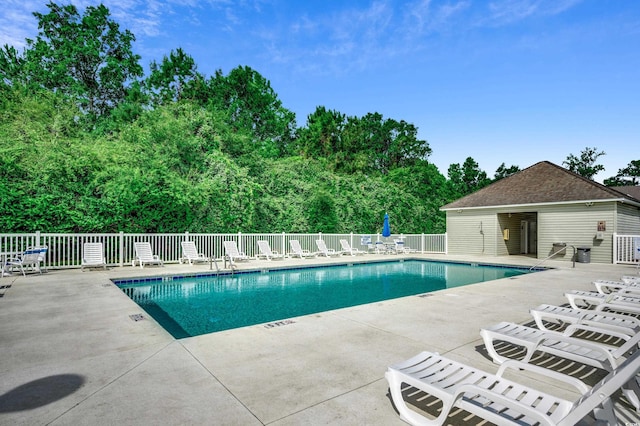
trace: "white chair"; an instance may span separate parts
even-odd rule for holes
[[[327,248],[326,244],[324,240],[318,239],[320,240],[316,240],[316,244],[319,251],[318,250],[318,255],[322,255],[327,257],[334,256],[338,256],[342,253],[338,252],[337,252],[333,249]]]
[[[226,256],[232,265],[236,261],[247,261],[251,258],[243,252],[239,251],[236,241],[224,241],[224,247]]]
[[[632,283],[640,284],[640,275],[636,276],[623,275],[621,278],[621,281],[627,284],[634,284]]]
[[[584,309],[577,309],[566,307],[543,304],[530,310],[530,312],[540,330],[553,331],[568,324],[582,324],[589,325],[629,334],[640,332],[640,319],[630,315]]]
[[[258,257],[265,259],[269,261],[276,259],[283,259],[285,254],[281,254],[274,250],[271,250],[269,242],[266,240],[258,240],[257,242],[259,250],[259,254]]]
[[[608,294],[618,292],[621,290],[627,290],[631,292],[636,291],[640,292],[640,281],[635,282],[633,281],[626,282],[622,281],[604,280],[597,280],[592,282],[595,286],[597,291],[602,294]]]
[[[132,261],[132,266],[136,267],[136,263],[140,265],[141,270],[146,265],[153,265],[164,266],[163,262],[158,256],[153,254],[151,247],[149,242],[135,242],[134,247],[136,255]]]
[[[312,257],[316,256],[316,254],[311,252],[308,250],[302,248],[300,242],[297,240],[291,240],[289,241],[291,250],[290,255],[290,257],[294,257],[305,258]]]
[[[107,269],[107,265],[103,250],[103,244],[100,242],[87,242],[83,244],[83,253],[81,265],[81,269],[83,272],[85,268],[89,268],[94,267]]]
[[[384,254],[388,253],[387,246],[381,241],[376,241],[374,245],[374,252],[377,254]]]
[[[405,242],[399,239],[395,239],[394,241],[395,245],[395,249],[396,253],[405,253],[403,254],[414,253],[418,251],[407,246],[406,246]]]
[[[564,294],[568,300],[570,305],[576,309],[585,308],[590,308],[604,303],[636,306],[640,308],[640,292],[633,292],[628,289],[614,293],[606,294],[602,294],[598,292],[594,292],[578,290],[573,290]]]
[[[608,421],[610,425],[618,424],[611,399],[611,395],[626,384],[637,392],[638,387],[635,377],[640,369],[640,351],[636,351],[631,357],[592,388],[572,377],[533,365],[511,360],[502,364],[495,375],[449,359],[434,353],[423,352],[403,362],[390,366],[385,374],[394,404],[403,420],[413,425],[443,425],[450,413],[460,408],[490,422],[498,424],[534,424],[564,426],[574,426],[591,413],[599,420]],[[571,385],[582,395],[572,401],[534,389],[503,377],[506,369],[524,370]],[[402,391],[411,391],[410,386],[441,400],[443,405],[440,415],[433,420],[407,407]]]
[[[36,271],[41,274],[42,272],[42,265],[46,258],[46,254],[48,249],[46,245],[41,247],[29,247],[24,252],[13,258],[9,258],[2,266],[1,277],[8,269],[11,273],[15,267],[19,268],[23,276],[26,276],[25,268],[31,268],[31,270]]]
[[[209,258],[202,253],[199,253],[197,249],[194,241],[182,241],[181,244],[182,252],[182,256],[179,260],[180,265],[187,261],[191,265],[198,262],[209,262]]]
[[[342,248],[342,254],[348,254],[352,256],[361,255],[366,253],[362,251],[357,248],[353,248],[346,239],[340,239],[340,243]]]
[[[486,348],[493,361],[499,364],[509,359],[499,354],[494,342],[501,341],[525,348],[526,353],[522,361],[529,362],[536,351],[546,353],[606,370],[611,371],[624,361],[629,354],[637,350],[637,346],[640,341],[640,332],[630,335],[618,331],[580,324],[572,324],[563,332],[543,330],[509,322],[502,322],[491,327],[483,328],[480,333],[482,337]],[[624,340],[625,343],[618,347],[580,338],[572,337],[575,332],[585,331]]]

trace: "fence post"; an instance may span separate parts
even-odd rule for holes
[[[613,240],[612,241],[612,245],[613,245],[612,250],[613,260],[612,258],[613,264],[615,264],[619,263],[618,260],[618,244],[617,233],[614,232],[612,236]]]
[[[124,232],[120,230],[119,235],[119,266],[122,267],[124,266]]]
[[[445,242],[445,254],[448,254],[448,239],[447,235],[449,235],[445,232],[444,236]]]
[[[33,247],[40,247],[41,237],[41,233],[40,231],[36,231],[35,234],[35,244],[33,244]]]
[[[244,252],[243,246],[242,245],[242,241],[241,236],[242,238],[242,234],[239,230],[238,235],[238,244],[239,250],[240,252]]]
[[[285,257],[286,251],[286,242],[285,244],[286,238],[286,234],[283,230],[282,235],[282,240],[281,247],[282,251],[281,252],[283,256],[284,257]]]

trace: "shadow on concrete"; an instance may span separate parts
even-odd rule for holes
[[[46,405],[68,396],[80,388],[85,382],[85,377],[75,374],[60,374],[46,377],[26,383],[11,390],[0,396],[0,413],[4,413],[20,411],[32,409]]]

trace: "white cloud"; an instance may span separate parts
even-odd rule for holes
[[[13,46],[20,50],[26,46],[25,38],[34,38],[37,34],[37,21],[32,12],[43,9],[41,2],[33,1],[8,0],[3,6],[0,12],[0,46],[7,44]]]
[[[483,22],[496,25],[507,25],[530,17],[539,16],[549,16],[559,14],[579,4],[583,0],[500,0],[489,3],[488,10],[488,15],[484,17]]]

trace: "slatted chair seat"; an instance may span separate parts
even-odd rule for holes
[[[85,268],[102,268],[107,269],[107,265],[106,260],[104,256],[103,245],[101,242],[88,242],[83,244],[83,254],[81,266],[81,269],[83,272]]]

